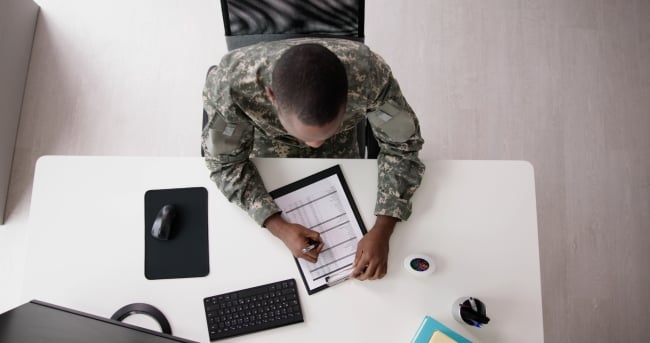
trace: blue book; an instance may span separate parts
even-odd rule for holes
[[[411,341],[411,343],[429,343],[432,337],[436,331],[440,332],[459,343],[470,343],[472,342],[463,337],[436,320],[429,316],[425,316],[422,322],[415,335]]]

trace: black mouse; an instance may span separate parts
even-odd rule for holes
[[[172,232],[174,219],[176,216],[176,210],[175,206],[171,205],[165,205],[160,209],[152,226],[151,235],[155,238],[162,240],[168,240],[170,237]]]

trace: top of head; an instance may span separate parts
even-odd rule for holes
[[[284,52],[273,69],[271,85],[280,114],[284,116],[289,115],[297,116],[303,124],[314,126],[324,126],[338,118],[347,101],[348,84],[346,71],[344,65],[336,55],[322,45],[309,43],[293,46]]]

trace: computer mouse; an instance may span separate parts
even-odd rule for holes
[[[155,238],[162,240],[167,240],[171,237],[173,226],[173,222],[176,215],[176,209],[174,205],[168,205],[163,206],[159,211],[153,224],[151,230],[151,235]]]

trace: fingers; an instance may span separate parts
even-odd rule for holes
[[[312,263],[316,263],[317,261],[317,254],[311,253],[313,252],[307,252],[309,253],[304,253],[301,255],[296,257],[302,258],[307,261]]]
[[[319,251],[318,247],[310,250],[306,250],[304,244],[303,246],[298,253],[294,253],[294,257],[295,256],[299,258],[302,258],[312,263],[318,262],[317,261]]]
[[[367,280],[366,272],[367,270],[366,266],[358,265],[354,270],[352,273],[352,277],[353,277],[361,281]]]
[[[315,248],[309,251],[303,252],[301,250],[302,254],[303,255],[299,257],[302,257],[310,262],[315,263],[317,262],[318,256],[324,245],[321,241],[316,248]]]
[[[385,263],[383,264],[377,265],[377,267],[375,270],[374,274],[368,279],[374,280],[383,278],[386,275],[387,271],[387,263]]]
[[[300,240],[304,241],[303,246],[300,252],[302,254],[295,256],[301,258],[302,258],[312,263],[316,263],[320,252],[324,248],[324,243],[320,239],[320,233],[304,228],[301,231],[302,238]],[[312,245],[317,245],[307,251],[303,249],[312,247]]]
[[[310,240],[318,242],[321,242],[320,235],[318,232],[308,229],[307,230],[306,227],[304,232],[307,239]]]
[[[322,241],[317,247],[315,250],[316,255],[318,256],[324,247],[324,243]]]
[[[352,275],[357,279],[361,281],[368,280],[375,280],[383,278],[386,275],[387,267],[386,263],[381,264],[371,263],[364,268],[355,268]]]
[[[387,261],[378,257],[373,257],[368,254],[364,254],[363,249],[357,249],[357,252],[353,266],[352,276],[360,281],[381,279],[386,275],[387,269]]]
[[[358,247],[353,265],[352,277],[359,279],[364,272],[367,266],[367,262],[363,257],[363,251],[364,250],[359,247]]]
[[[357,268],[363,255],[363,249],[359,246],[357,246],[357,250],[355,255],[355,259],[353,265],[353,267]]]
[[[355,259],[354,268],[352,275],[355,278],[361,281],[372,279],[375,273],[376,269],[376,264],[372,262],[372,259],[368,255],[363,253],[359,254],[359,248],[357,254],[357,259]]]
[[[360,264],[358,267],[358,273],[356,277],[358,280],[363,281],[368,280],[372,280],[375,273],[376,265],[372,264],[373,263],[369,263],[367,264]]]

